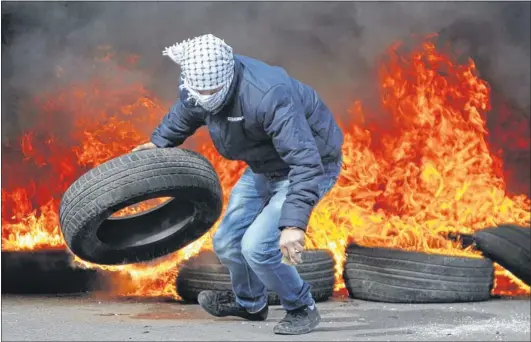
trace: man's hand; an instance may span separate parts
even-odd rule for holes
[[[139,145],[134,148],[133,148],[131,152],[134,152],[144,150],[157,148],[157,147],[154,143],[150,142],[146,143]]]
[[[281,251],[285,258],[290,261],[294,264],[302,264],[301,252],[303,251],[305,242],[305,231],[301,229],[294,227],[287,227],[282,230],[279,243]]]

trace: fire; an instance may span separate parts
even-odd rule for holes
[[[451,232],[469,233],[494,224],[511,222],[528,226],[531,220],[530,201],[526,196],[506,194],[501,159],[490,151],[487,142],[486,116],[490,109],[490,90],[488,84],[478,76],[473,61],[458,65],[447,55],[437,50],[431,40],[427,39],[411,53],[399,53],[398,43],[388,50],[388,58],[380,67],[379,78],[382,94],[380,108],[373,113],[356,100],[349,112],[350,122],[342,124],[345,134],[343,169],[336,187],[321,201],[311,217],[307,245],[311,248],[326,248],[332,250],[337,262],[337,291],[344,289],[341,277],[345,246],[352,241],[368,246],[395,247],[411,251],[479,257],[479,253],[461,246],[445,237]],[[76,84],[57,93],[42,94],[32,105],[40,110],[34,129],[22,136],[20,146],[3,145],[2,250],[26,250],[65,248],[59,229],[57,212],[61,195],[70,184],[85,171],[111,158],[127,152],[135,145],[144,142],[169,105],[159,100],[138,82],[133,82],[119,74],[135,67],[138,57],[125,59],[126,64],[85,84]],[[174,283],[179,264],[202,250],[211,248],[211,236],[217,225],[209,233],[180,251],[152,263],[118,266],[98,266],[76,259],[77,266],[103,269],[115,276],[116,294],[135,296],[176,296]],[[219,174],[226,202],[231,188],[244,170],[244,163],[224,160],[200,131],[193,141],[202,143],[196,148],[212,162]],[[530,294],[529,287],[497,265],[495,293],[507,295]],[[163,198],[114,214],[125,215],[162,202]],[[105,65],[115,54],[107,53],[105,57],[94,61],[96,69]],[[53,121],[72,126],[67,131],[54,132]]]
[[[162,198],[158,198],[142,201],[133,205],[127,207],[115,212],[111,216],[112,218],[121,217],[125,217],[141,213],[148,210],[153,209],[163,204],[167,201],[171,199],[170,197],[164,197]]]

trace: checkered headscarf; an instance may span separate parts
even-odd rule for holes
[[[191,94],[194,97],[198,90],[210,90],[222,87],[220,94],[215,97],[219,98],[222,94],[226,96],[229,87],[234,75],[234,59],[232,48],[222,40],[210,34],[206,34],[201,36],[178,43],[164,49],[162,54],[168,57],[181,66],[181,75],[184,80],[183,85]],[[199,98],[195,100],[201,102]]]

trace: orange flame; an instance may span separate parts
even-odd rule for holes
[[[501,162],[489,149],[486,140],[486,115],[490,109],[490,90],[488,84],[477,76],[473,61],[460,65],[443,53],[428,39],[415,50],[405,54],[398,53],[399,44],[389,48],[387,61],[380,67],[381,109],[378,113],[379,122],[373,122],[360,101],[355,101],[349,112],[353,120],[345,127],[344,166],[336,187],[316,207],[310,221],[307,247],[332,249],[336,260],[336,291],[345,288],[341,278],[345,247],[351,240],[366,246],[396,247],[406,250],[453,255],[480,257],[478,253],[447,239],[449,232],[471,233],[488,226],[509,222],[526,225],[531,222],[530,199],[523,195],[511,196],[506,193]],[[166,106],[139,84],[122,81],[115,75],[128,69],[119,67],[113,78],[97,79],[87,85],[76,85],[56,94],[44,94],[35,101],[41,113],[36,128],[22,137],[20,148],[4,145],[2,204],[2,250],[30,250],[65,247],[58,226],[57,211],[61,195],[70,184],[85,171],[111,158],[127,152],[135,145],[145,141],[151,129],[157,125]],[[78,266],[105,269],[116,277],[116,294],[132,296],[176,296],[174,283],[179,264],[202,250],[211,248],[211,236],[218,224],[209,233],[175,254],[145,264],[117,266],[98,266],[76,259]],[[223,159],[200,131],[192,141],[204,141],[197,149],[212,162],[219,174],[226,202],[231,188],[244,170],[244,164]],[[506,295],[529,294],[531,289],[498,265],[494,293]],[[50,133],[49,124],[65,113],[76,113],[67,137]],[[116,215],[124,215],[161,202],[157,201],[124,210]],[[106,55],[93,63],[105,63],[115,55],[106,49]],[[134,63],[138,58],[127,58],[127,63]]]

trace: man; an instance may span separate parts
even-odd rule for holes
[[[301,258],[307,225],[313,208],[335,183],[340,172],[343,135],[329,110],[312,88],[290,77],[282,68],[270,66],[260,61],[232,53],[232,48],[219,38],[208,34],[166,48],[162,53],[181,66],[180,99],[172,108],[152,134],[151,142],[138,146],[134,150],[174,147],[181,144],[201,126],[206,124],[217,150],[227,159],[245,161],[249,166],[232,190],[226,212],[213,239],[213,247],[219,259],[230,271],[233,293],[202,291],[198,297],[199,304],[210,314],[217,317],[235,316],[254,321],[264,321],[268,316],[267,288],[277,293],[288,314],[273,328],[276,334],[299,334],[311,332],[319,324],[320,316],[310,293],[310,287],[299,275],[294,265],[302,262]]]

